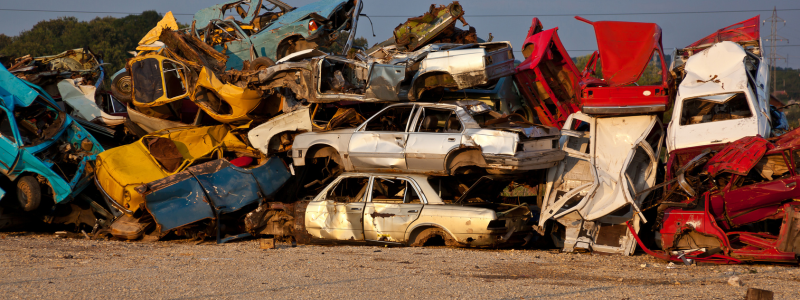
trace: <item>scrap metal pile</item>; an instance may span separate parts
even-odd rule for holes
[[[580,71],[560,41],[557,28],[547,29],[534,17],[517,59],[510,42],[484,40],[468,25],[459,2],[431,6],[428,11],[397,26],[392,37],[367,49],[353,44],[363,1],[324,0],[297,8],[277,0],[237,0],[199,10],[189,28],[180,28],[170,12],[143,38],[125,68],[110,76],[110,92],[103,91],[103,60],[89,49],[73,49],[54,56],[18,58],[0,71],[0,168],[8,179],[0,183],[17,189],[0,200],[0,226],[9,227],[34,220],[71,226],[97,237],[124,239],[214,238],[220,243],[239,238],[269,236],[301,243],[374,243],[422,246],[437,243],[468,247],[533,246],[549,240],[564,251],[588,251],[632,255],[638,245],[648,253],[667,260],[730,263],[761,261],[796,263],[800,248],[800,206],[793,200],[800,171],[800,130],[789,131],[780,103],[769,97],[767,63],[762,59],[758,17],[724,28],[668,56],[663,52],[661,27],[653,23],[580,20],[594,27],[598,49]]]

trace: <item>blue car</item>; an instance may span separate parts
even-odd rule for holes
[[[49,209],[53,204],[66,203],[73,199],[90,184],[94,173],[94,162],[96,155],[105,150],[82,126],[76,122],[43,90],[37,86],[14,76],[4,67],[0,66],[0,171],[15,183],[17,200],[24,211],[33,211],[40,207]],[[3,201],[10,201],[7,196]]]
[[[278,0],[236,0],[217,5],[201,10],[195,14],[193,21],[196,27],[194,35],[229,57],[225,69],[242,69],[245,61],[250,61],[250,69],[255,70],[273,65],[275,61],[297,51],[327,46],[346,34],[348,38],[341,51],[346,52],[353,40],[360,12],[363,7],[362,1],[350,0],[322,0],[295,9]],[[227,10],[236,10],[242,20],[224,16]]]

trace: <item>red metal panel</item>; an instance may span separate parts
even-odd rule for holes
[[[759,40],[760,36],[760,15],[757,16],[721,29],[702,39],[688,46],[687,48],[694,48],[708,45],[724,41],[743,42],[755,40]]]
[[[576,16],[576,19],[586,22],[594,26],[604,79],[611,86],[626,86],[637,81],[645,69],[655,50],[662,50],[662,29],[655,23],[621,22],[617,21],[602,21],[592,22]]]
[[[763,138],[759,136],[753,137],[746,137],[731,143],[710,159],[705,168],[711,176],[716,176],[723,172],[727,172],[742,175],[746,175],[756,164],[767,151],[773,149],[773,145]]]

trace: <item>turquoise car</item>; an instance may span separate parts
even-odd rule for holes
[[[273,65],[275,61],[297,51],[330,45],[344,34],[349,35],[346,44],[342,46],[341,52],[345,53],[350,47],[355,33],[359,15],[363,6],[362,0],[322,0],[295,9],[278,0],[237,0],[220,4],[201,10],[194,15],[193,21],[195,28],[194,33],[197,37],[229,57],[225,68],[241,70],[245,61],[250,61],[250,69],[257,69]],[[234,17],[224,17],[227,10],[235,10],[242,19],[236,21]]]
[[[47,93],[37,86],[14,76],[4,67],[0,65],[0,172],[8,177],[16,186],[17,200],[24,211],[33,211],[40,207],[48,208],[55,204],[67,202],[73,199],[92,182],[95,156],[105,149],[81,126],[70,117]]]

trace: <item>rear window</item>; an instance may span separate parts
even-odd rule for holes
[[[131,66],[133,85],[134,83],[134,97],[137,102],[144,103],[150,103],[163,96],[164,92],[161,79],[162,79],[158,60],[154,58],[149,58],[133,63]]]
[[[681,115],[680,125],[687,125],[707,123],[728,120],[740,119],[752,117],[752,113],[748,104],[747,98],[744,93],[732,93],[730,94],[716,95],[693,98],[684,100]]]

